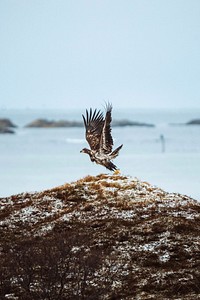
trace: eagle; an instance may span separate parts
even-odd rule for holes
[[[111,171],[117,170],[117,166],[112,163],[112,160],[118,156],[119,152],[123,145],[121,145],[112,152],[113,143],[113,139],[111,133],[111,123],[112,119],[111,114],[112,110],[112,106],[109,102],[106,105],[106,113],[104,119],[103,114],[100,110],[95,109],[94,112],[91,107],[89,111],[86,108],[86,116],[82,115],[86,132],[85,136],[88,143],[91,149],[84,148],[79,152],[85,153],[90,156],[91,161],[101,165],[105,167]]]

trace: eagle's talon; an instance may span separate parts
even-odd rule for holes
[[[119,175],[121,173],[119,169],[118,169],[114,171],[113,175]]]

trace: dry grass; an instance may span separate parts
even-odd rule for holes
[[[14,293],[20,300],[31,299],[86,299],[90,300],[115,299],[163,299],[199,299],[200,295],[199,283],[200,279],[200,242],[199,238],[200,230],[200,205],[188,197],[177,194],[169,194],[144,182],[119,175],[110,176],[105,174],[101,174],[97,176],[88,176],[70,184],[66,184],[41,193],[17,195],[2,201],[3,206],[0,230],[1,237],[0,258],[0,298],[5,299],[5,293]],[[41,294],[47,286],[50,294],[45,296]],[[54,287],[63,285],[62,293],[58,295],[58,288]],[[14,275],[17,279],[17,283],[10,284]],[[30,287],[38,287],[34,294]],[[33,208],[28,213],[24,208]],[[31,284],[28,289],[27,281]]]

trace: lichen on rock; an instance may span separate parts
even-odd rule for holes
[[[1,240],[0,257],[2,271],[0,296],[3,300],[6,294],[12,294],[20,299],[80,299],[200,299],[200,203],[187,196],[174,193],[169,193],[148,183],[129,176],[101,174],[97,176],[88,176],[77,181],[37,193],[24,193],[1,199],[0,216],[0,228]]]

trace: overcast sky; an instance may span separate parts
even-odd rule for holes
[[[61,108],[99,106],[105,101],[109,100],[116,107],[156,107],[165,108],[196,107],[200,108],[200,0],[76,0],[0,0],[0,108]]]

